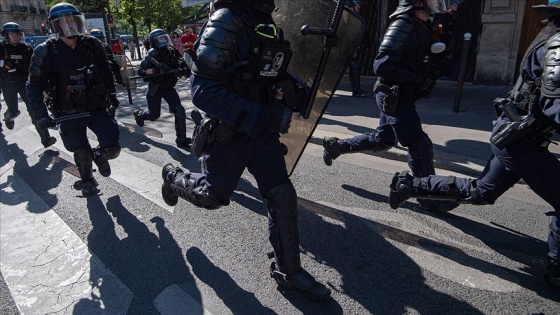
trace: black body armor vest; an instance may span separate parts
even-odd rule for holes
[[[53,71],[55,84],[49,92],[49,96],[53,98],[50,110],[57,116],[63,113],[68,114],[78,113],[92,111],[99,108],[104,108],[110,105],[108,99],[107,90],[102,77],[98,63],[99,59],[95,56],[104,52],[102,48],[98,50],[93,38],[85,37],[81,38],[83,46],[75,48],[80,50],[85,54],[78,58],[74,56],[65,56],[57,46],[56,40],[51,40],[47,41],[48,53],[48,58],[52,58]]]
[[[276,82],[287,78],[287,70],[292,54],[289,43],[284,39],[282,30],[274,25],[252,25],[246,24],[247,32],[251,38],[251,52],[248,60],[238,62],[239,67],[236,67],[228,81],[228,85],[239,95],[253,102],[260,104],[271,104],[273,96],[273,87]],[[276,36],[268,36],[258,31],[259,27],[269,28],[269,30],[277,29]]]

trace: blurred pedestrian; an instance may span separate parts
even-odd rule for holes
[[[183,49],[184,49],[183,53],[184,59],[189,69],[192,68],[193,60],[190,54],[194,54],[193,47],[193,46],[197,39],[196,35],[193,32],[192,28],[188,27],[186,27],[185,26],[183,35],[181,37],[181,42],[183,45]]]

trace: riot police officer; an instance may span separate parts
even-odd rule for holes
[[[25,86],[29,73],[29,67],[33,49],[26,43],[22,41],[23,31],[17,23],[11,22],[3,24],[2,31],[2,35],[6,38],[6,42],[0,42],[0,58],[2,66],[0,70],[0,78],[5,101],[8,108],[4,114],[4,120],[6,127],[10,130],[14,128],[15,123],[15,119],[20,113],[18,106],[18,93],[25,104],[33,124],[34,124],[39,135],[42,143],[45,148],[50,146],[56,142],[56,138],[50,136],[48,130],[37,127],[35,117],[29,108],[29,101],[25,91]]]
[[[120,70],[120,66],[115,60],[111,47],[107,42],[105,33],[100,29],[92,29],[89,34],[94,37],[98,39],[102,44],[104,48],[111,66],[111,69],[115,78],[117,84],[125,86],[122,77]]]
[[[99,173],[103,176],[110,176],[111,170],[108,160],[116,158],[120,154],[119,130],[116,122],[110,113],[118,107],[119,102],[116,96],[114,82],[107,56],[100,42],[94,38],[85,34],[85,17],[75,6],[68,3],[59,3],[50,8],[48,20],[51,29],[60,38],[50,39],[36,47],[31,61],[30,74],[27,90],[31,108],[36,116],[38,125],[45,128],[53,124],[53,120],[47,112],[50,111],[59,125],[60,134],[66,149],[72,152],[81,178],[74,187],[82,192],[83,196],[91,196],[99,191],[97,182],[92,174],[92,160],[97,165]],[[86,134],[88,128],[98,137],[99,146],[92,150]],[[44,100],[43,91],[48,93],[47,104]]]
[[[181,148],[186,148],[191,144],[191,139],[187,137],[186,130],[186,113],[175,87],[178,80],[178,76],[188,76],[190,73],[184,60],[180,53],[174,48],[170,37],[166,32],[161,29],[156,29],[149,33],[150,49],[142,61],[138,71],[138,75],[147,77],[144,80],[149,82],[146,96],[148,107],[147,109],[134,111],[134,115],[137,125],[143,127],[145,120],[155,121],[160,117],[161,111],[161,102],[163,98],[168,103],[169,111],[175,116],[176,145]]]
[[[545,275],[546,282],[554,289],[560,290],[560,197],[557,190],[560,185],[560,162],[548,149],[553,132],[560,133],[560,78],[555,75],[560,69],[560,64],[557,58],[557,50],[560,45],[560,1],[549,1],[548,5],[532,6],[537,12],[548,17],[549,24],[537,36],[526,52],[521,64],[521,73],[513,90],[503,99],[497,99],[494,104],[501,114],[496,121],[491,136],[491,149],[493,154],[479,178],[473,179],[442,176],[414,177],[404,172],[395,174],[391,183],[389,201],[391,207],[395,209],[410,197],[424,197],[450,200],[477,205],[493,204],[500,196],[522,178],[534,192],[551,205],[553,210],[545,214],[551,216],[548,237],[548,265]]]
[[[199,207],[215,209],[228,205],[231,197],[245,168],[255,177],[261,195],[267,202],[269,217],[269,236],[275,260],[271,266],[271,275],[280,286],[296,289],[312,299],[322,300],[330,297],[330,290],[316,280],[302,267],[300,262],[296,191],[288,176],[279,134],[288,131],[292,113],[284,97],[280,97],[279,92],[288,93],[296,87],[286,71],[291,53],[288,42],[283,39],[282,30],[275,25],[271,15],[275,7],[274,0],[225,0],[215,2],[216,11],[211,17],[195,46],[197,57],[192,69],[193,73],[191,87],[193,103],[208,115],[197,128],[202,128],[193,139],[193,148],[196,152],[201,141],[203,173],[192,173],[169,164],[164,167],[162,173],[163,178],[162,195],[167,204],[175,205],[180,197]]]
[[[433,162],[433,144],[428,135],[423,131],[421,121],[415,107],[416,101],[430,94],[435,84],[435,79],[430,72],[432,36],[429,17],[443,7],[447,0],[428,1],[424,0],[399,0],[399,5],[394,13],[390,17],[393,21],[386,32],[374,62],[374,71],[378,75],[378,79],[374,86],[376,102],[380,110],[379,126],[372,132],[355,136],[347,139],[340,139],[333,137],[323,139],[324,154],[323,155],[324,163],[328,166],[332,165],[332,161],[342,154],[364,151],[379,152],[389,150],[398,141],[403,146],[408,148],[408,164],[414,176],[427,176],[435,173]],[[454,205],[421,200],[421,206],[438,210],[444,207],[453,207]]]

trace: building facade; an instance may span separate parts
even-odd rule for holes
[[[459,24],[456,28],[457,49],[456,64],[459,65],[462,51],[463,37],[464,33],[471,33],[473,37],[469,43],[465,80],[480,84],[510,85],[515,81],[521,59],[530,43],[544,26],[542,22],[542,17],[536,16],[531,8],[534,5],[547,4],[549,0],[464,0],[459,7]],[[367,53],[361,56],[363,75],[374,75],[371,66],[381,39],[390,21],[387,17],[397,8],[398,0],[362,0],[362,15],[368,24],[366,36],[370,39],[368,46]],[[455,77],[450,78],[456,80],[458,73],[455,73]]]
[[[42,25],[46,25],[48,14],[48,9],[43,0],[0,0],[0,21],[2,25],[8,22],[16,22],[25,30],[26,35],[42,35],[44,31]]]

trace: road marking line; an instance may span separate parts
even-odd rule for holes
[[[110,160],[111,170],[111,174],[110,178],[127,187],[161,207],[172,213],[175,207],[168,206],[163,200],[161,196],[161,186],[163,182],[161,175],[162,166],[159,166],[122,151],[116,159]],[[57,138],[57,142],[52,146],[60,151],[72,156],[74,154],[65,149],[59,133],[52,135]],[[34,152],[43,147],[37,139],[37,144]],[[91,146],[94,147],[98,145],[97,141],[90,139]],[[33,126],[28,126],[27,131],[35,134]],[[17,137],[15,142],[19,145],[21,137]]]
[[[2,207],[0,214],[0,270],[21,313],[29,314],[70,313],[79,308],[78,313],[90,313],[102,309],[109,314],[125,314],[132,300],[133,294],[95,255],[90,254],[86,244],[76,235],[54,211],[49,211],[49,207],[18,175],[13,173],[13,168],[2,173],[1,183],[8,183],[9,176],[11,185],[5,186],[0,192]],[[101,298],[101,292],[110,299]],[[96,283],[90,283],[92,278],[97,279]],[[16,192],[12,187],[19,187]]]

